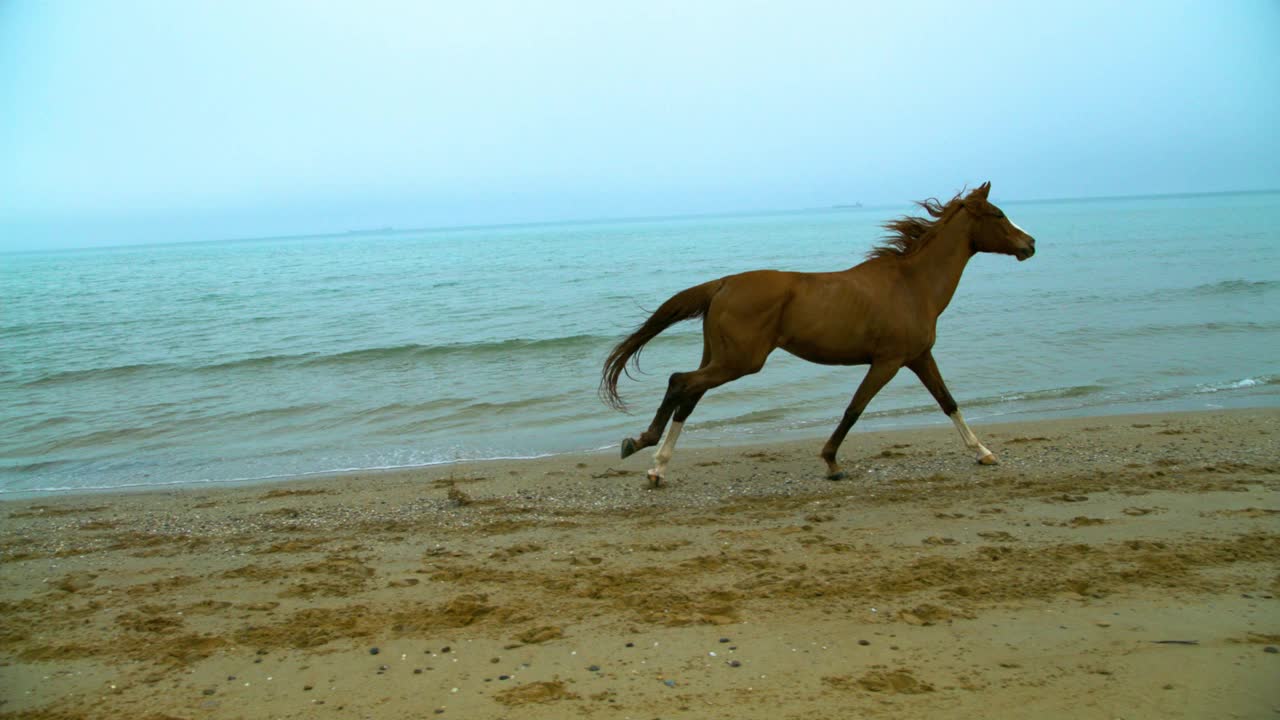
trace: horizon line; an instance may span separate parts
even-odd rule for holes
[[[409,233],[429,233],[542,227],[560,225],[585,225],[626,222],[645,223],[723,217],[743,217],[825,212],[861,212],[901,207],[912,203],[879,203],[867,205],[856,202],[851,204],[753,210],[725,210],[691,213],[626,216],[604,216],[570,219],[536,220],[514,222],[369,228],[338,231],[292,233],[276,235],[226,237],[213,239],[131,243],[44,249],[0,250],[0,255],[69,252],[191,245],[348,237]],[[1280,193],[1280,188],[1202,191],[1038,198],[1003,200],[1002,204],[1018,204],[1072,202],[1084,202],[1231,195],[1251,195]]]

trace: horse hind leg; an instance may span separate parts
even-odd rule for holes
[[[621,443],[621,458],[624,459],[640,450],[653,445],[660,439],[670,417],[674,412],[678,422],[683,423],[689,412],[681,416],[680,411],[681,404],[686,401],[684,394],[685,379],[691,373],[675,373],[669,379],[667,390],[661,403],[649,428],[636,439],[626,438]],[[704,334],[703,352],[699,370],[705,368],[710,362],[711,349]],[[668,460],[674,447],[674,439],[671,439],[671,448],[665,453]],[[690,413],[693,406],[689,405]],[[697,398],[692,402],[696,404]],[[675,433],[678,437],[679,430]]]
[[[684,379],[690,373],[675,373],[669,379],[667,391],[655,414],[654,418],[649,427],[636,438],[625,438],[621,444],[621,458],[624,459],[638,451],[654,445],[661,439],[668,421],[682,399]]]
[[[674,453],[675,446],[684,424],[678,421],[673,421],[668,428],[662,444],[654,454],[654,467],[647,471],[647,476],[651,487],[660,487],[665,479],[667,465]]]
[[[651,487],[659,487],[665,478],[667,466],[673,456],[676,443],[682,430],[684,423],[696,405],[703,393],[700,392],[687,398],[676,408],[674,415],[661,446],[655,454],[654,459],[655,465],[647,472]]]
[[[703,395],[709,390],[743,376],[757,371],[764,365],[762,360],[757,363],[752,363],[750,367],[734,367],[711,365],[690,373],[673,375],[672,382],[676,390],[676,400],[670,409],[675,416],[663,444],[655,454],[655,465],[647,473],[651,487],[660,487],[665,479],[667,466],[674,452],[675,445],[685,421]],[[661,418],[664,423],[669,418]]]
[[[755,373],[762,369],[768,356],[776,346],[751,333],[733,333],[721,326],[718,332],[710,332],[711,325],[704,323],[703,354],[699,369],[688,373],[674,373],[669,380],[667,392],[650,427],[637,439],[624,441],[622,452],[624,458],[638,450],[657,443],[670,419],[675,415],[674,421],[665,441],[655,454],[655,465],[647,472],[652,487],[659,487],[665,478],[666,468],[674,452],[675,444],[686,420],[700,399],[707,391],[743,376]],[[724,336],[737,337],[736,341],[727,341]],[[712,341],[713,336],[719,338],[718,342]]]

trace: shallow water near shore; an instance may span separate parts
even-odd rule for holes
[[[0,494],[290,477],[319,472],[426,465],[472,459],[534,456],[603,448],[645,427],[670,372],[694,368],[701,350],[697,323],[675,326],[646,349],[643,367],[653,373],[620,386],[636,415],[614,414],[595,397],[600,366],[608,349],[673,292],[714,277],[764,267],[812,271],[841,269],[857,263],[880,236],[879,225],[909,207],[630,221],[379,233],[4,255],[0,264]],[[970,420],[1280,405],[1280,193],[1257,193],[1002,204],[1010,216],[1037,238],[1039,253],[1025,264],[1007,257],[978,256],[970,263],[952,305],[940,320],[935,354],[949,386]],[[824,436],[843,410],[864,369],[815,367],[778,351],[762,372],[708,394],[681,440],[692,445]],[[910,373],[903,373],[876,398],[862,423],[875,429],[946,421]]]

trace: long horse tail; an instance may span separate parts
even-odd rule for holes
[[[722,285],[723,280],[719,279],[680,291],[663,303],[636,331],[615,346],[608,356],[603,367],[599,391],[603,401],[612,408],[625,411],[627,406],[618,393],[617,384],[629,361],[638,369],[640,351],[650,341],[673,324],[704,316],[709,308],[712,298]]]

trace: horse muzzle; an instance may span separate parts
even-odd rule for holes
[[[1035,254],[1035,242],[1033,238],[1028,237],[1025,245],[1015,249],[1014,254],[1018,261],[1024,261]]]

